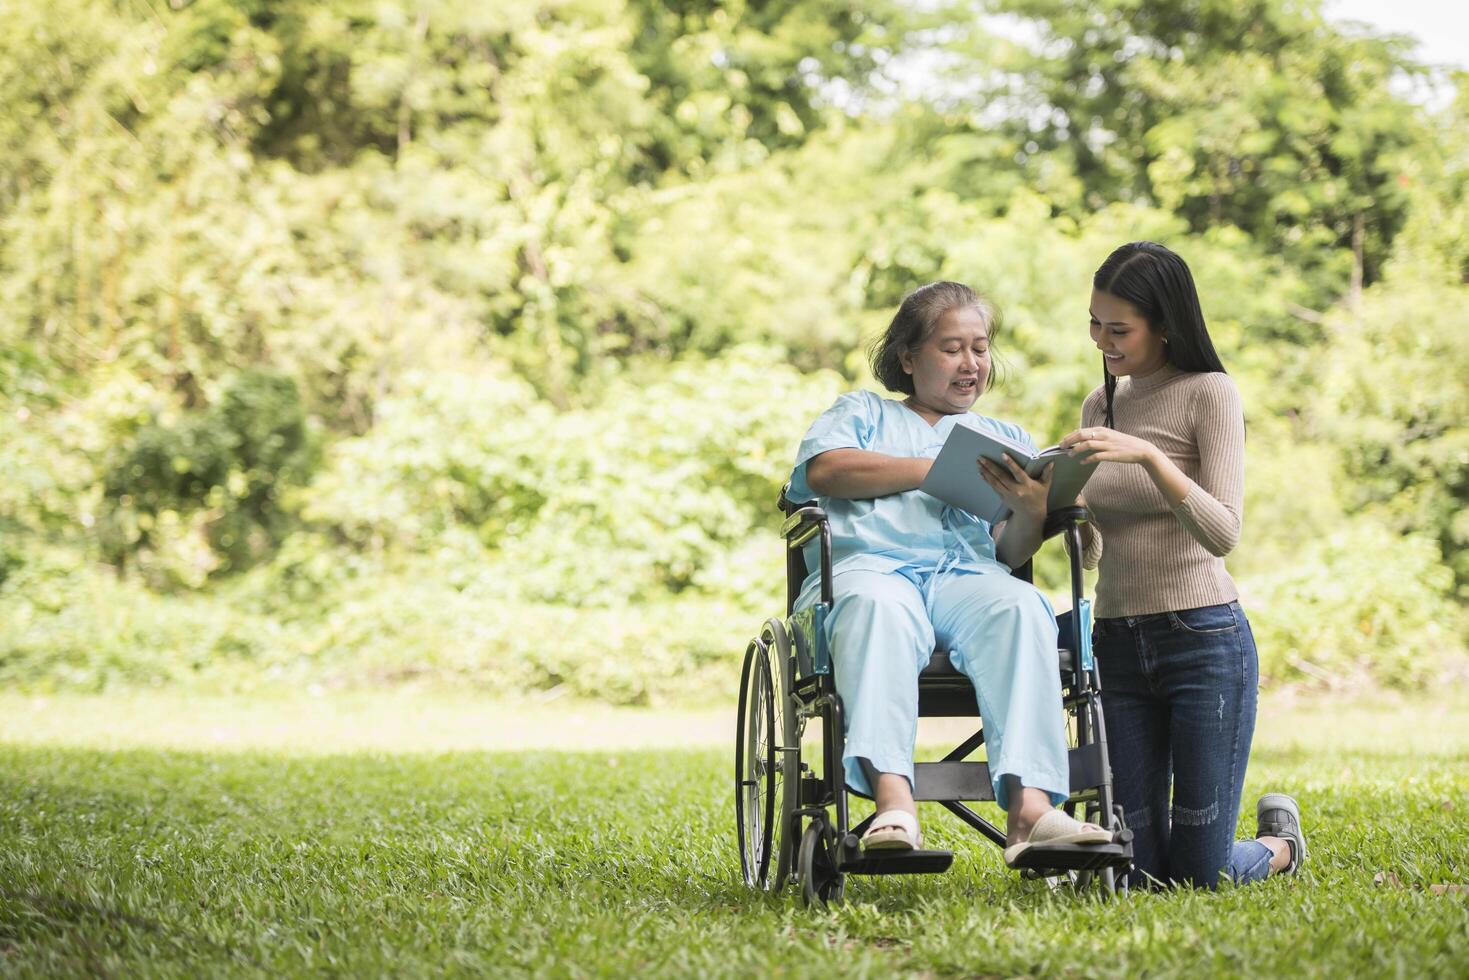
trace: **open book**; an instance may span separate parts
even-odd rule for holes
[[[961,424],[955,424],[919,489],[952,505],[963,509],[991,524],[1005,520],[1012,512],[984,479],[976,461],[982,456],[1004,465],[1002,457],[1007,454],[1017,461],[1032,478],[1041,478],[1046,465],[1054,465],[1047,502],[1048,511],[1071,505],[1096,468],[1082,464],[1083,456],[1073,457],[1057,445],[1034,453],[1022,444],[998,434],[978,431]]]

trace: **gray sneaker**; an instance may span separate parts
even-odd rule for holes
[[[1300,823],[1299,805],[1290,795],[1279,793],[1269,793],[1261,797],[1257,804],[1257,837],[1272,836],[1286,840],[1290,846],[1291,860],[1283,872],[1288,873],[1295,872],[1307,857],[1306,839]]]

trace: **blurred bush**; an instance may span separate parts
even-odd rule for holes
[[[21,689],[98,691],[117,686],[192,683],[215,678],[233,686],[235,677],[253,676],[287,653],[282,629],[268,617],[257,616],[221,597],[202,595],[159,595],[139,579],[119,579],[110,571],[80,559],[74,551],[28,548],[25,563],[0,582],[0,605],[7,628],[0,632],[0,683]]]
[[[1343,522],[1325,537],[1305,543],[1289,564],[1245,580],[1244,598],[1260,651],[1262,679],[1265,683],[1302,676],[1336,687],[1376,680],[1396,686],[1419,686],[1435,679],[1443,669],[1445,652],[1463,651],[1464,611],[1450,596],[1453,573],[1443,565],[1433,541],[1421,535],[1400,536],[1373,520],[1360,517]]]
[[[1270,681],[1348,677],[1422,685],[1464,656],[1469,574],[1469,370],[1458,329],[1469,288],[1464,204],[1469,178],[1469,80],[1451,105],[1428,111],[1381,82],[1427,72],[1391,41],[1338,30],[1310,3],[1201,10],[1190,0],[1074,8],[1048,0],[961,4],[546,2],[499,4],[205,0],[147,7],[60,0],[13,7],[0,48],[0,644],[0,682],[31,687],[169,683],[386,683],[419,677],[638,703],[697,692],[727,696],[745,641],[782,603],[775,497],[803,430],[840,390],[870,383],[862,350],[909,288],[940,276],[964,280],[994,298],[1005,315],[997,346],[1009,378],[979,409],[1021,423],[1044,445],[1067,432],[1101,372],[1085,319],[1092,269],[1119,242],[1146,237],[1167,241],[1191,261],[1217,346],[1245,397],[1248,470],[1244,541],[1229,561],[1255,617]],[[1057,548],[1037,561],[1037,582],[1059,594],[1067,576]],[[994,12],[1026,17],[1042,44],[995,34]],[[902,81],[915,63],[934,73],[920,94]]]
[[[207,574],[241,569],[270,555],[292,524],[282,496],[309,479],[316,459],[297,385],[293,379],[257,369],[240,372],[226,385],[218,400],[206,409],[183,413],[174,421],[152,417],[121,439],[102,478],[104,519],[99,533],[103,559],[122,568],[135,560],[155,584],[200,584]]]

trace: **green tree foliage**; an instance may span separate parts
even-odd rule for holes
[[[1400,179],[1425,136],[1420,119],[1389,91],[1395,77],[1419,71],[1397,41],[1347,33],[1325,21],[1316,2],[1174,0],[1076,5],[1055,0],[997,0],[986,9],[1014,17],[1039,40],[1010,59],[1003,89],[1025,110],[1014,120],[1028,141],[1023,155],[1047,163],[1059,152],[1079,181],[1085,205],[1117,200],[1149,201],[1184,218],[1195,232],[1228,224],[1240,228],[1269,248],[1287,254],[1294,265],[1325,277],[1323,285],[1339,290],[1354,276],[1357,283],[1378,278],[1408,209]]]
[[[197,515],[213,555],[208,570],[236,570],[269,555],[291,526],[281,495],[310,478],[313,454],[302,404],[295,380],[259,370],[246,370],[234,378],[207,411],[190,413],[171,423],[152,418],[119,446],[119,456],[103,476],[103,501],[107,519],[101,539],[105,558],[121,565],[132,553],[152,551],[158,543],[156,529],[178,527]]]
[[[1469,594],[1469,433],[1463,422],[1469,418],[1469,358],[1463,343],[1463,289],[1450,289],[1436,283],[1392,282],[1368,295],[1360,322],[1345,318],[1338,323],[1325,372],[1322,413],[1325,433],[1342,448],[1348,484],[1344,496],[1348,510],[1367,509],[1395,532],[1420,535],[1437,543],[1442,561],[1452,567],[1459,589]]]
[[[1004,311],[997,346],[1009,377],[980,404],[1049,441],[1067,432],[1101,371],[1085,325],[1090,272],[1119,242],[1147,237],[1173,244],[1193,265],[1217,346],[1246,397],[1249,467],[1245,543],[1230,562],[1261,624],[1267,675],[1277,679],[1343,672],[1421,684],[1465,643],[1466,387],[1456,328],[1468,282],[1466,97],[1433,113],[1401,98],[1391,82],[1423,73],[1399,43],[1331,26],[1312,0],[1114,2],[1082,8],[1044,0],[933,5],[616,0],[179,0],[168,4],[62,0],[8,6],[0,53],[0,611],[0,679],[39,687],[205,681],[246,685],[274,679],[366,683],[423,676],[634,701],[726,687],[745,637],[782,602],[774,500],[802,430],[839,390],[870,383],[863,349],[912,286],[943,276],[973,283]],[[1065,581],[1058,553],[1037,565],[1043,587]]]

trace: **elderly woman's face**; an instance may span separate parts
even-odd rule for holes
[[[968,411],[986,387],[991,367],[988,332],[985,320],[975,308],[966,306],[949,310],[939,318],[930,334],[914,352],[903,352],[900,358],[903,369],[912,376],[915,390],[912,399],[915,407],[943,415],[956,414]]]

